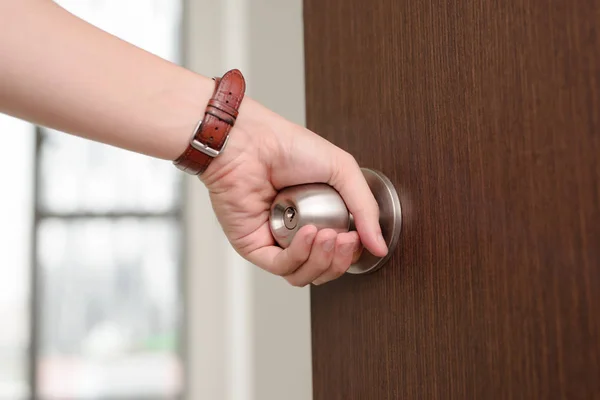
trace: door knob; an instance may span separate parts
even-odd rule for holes
[[[286,248],[290,245],[294,236],[299,229],[306,225],[313,225],[320,229],[330,228],[338,232],[346,232],[355,229],[353,219],[339,193],[332,187],[323,183],[315,183],[289,187],[282,190],[277,194],[271,207],[269,223],[272,235],[280,247]],[[357,261],[350,266],[348,273],[355,274],[362,274],[376,270],[386,263],[397,244],[401,228],[401,205],[396,191],[390,180],[381,173],[370,169],[363,168],[362,172],[378,204],[380,213],[380,224],[383,236],[389,249],[388,254],[383,258],[372,255],[365,248]]]

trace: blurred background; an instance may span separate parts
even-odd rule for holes
[[[33,384],[40,398],[103,398],[176,397],[182,392],[184,375],[181,355],[182,315],[181,277],[183,244],[181,235],[182,177],[168,163],[31,125],[2,115],[0,119],[0,132],[12,145],[0,147],[0,180],[6,192],[0,199],[0,272],[1,276],[0,313],[3,317],[0,332],[0,399],[29,398]],[[181,62],[181,2],[177,0],[62,0],[58,3],[80,17],[121,38],[173,62]],[[35,376],[30,372],[31,366],[37,369]]]
[[[0,198],[0,400],[37,399],[276,399],[310,399],[310,329],[307,290],[295,290],[236,258],[220,232],[200,183],[185,177],[167,161],[157,160],[40,127],[0,114],[0,182],[2,188]],[[145,50],[208,75],[218,75],[233,66],[243,68],[256,86],[249,94],[296,122],[304,123],[302,57],[301,1],[263,0],[61,0],[56,2],[81,18]],[[225,52],[212,43],[225,15],[238,27],[220,37],[220,44],[228,44]],[[272,69],[289,69],[291,62],[299,78],[288,89],[288,99],[282,99],[278,89],[289,84],[283,73]],[[193,226],[203,224],[203,232]],[[218,255],[205,256],[217,249]]]

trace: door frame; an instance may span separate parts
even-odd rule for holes
[[[188,399],[210,398],[243,400],[266,399],[311,400],[312,396],[312,373],[309,288],[296,289],[278,277],[273,276],[251,265],[236,254],[225,238],[212,210],[206,189],[195,178],[187,177],[186,182],[186,221],[191,221],[187,229],[187,250],[184,274],[186,293],[186,322],[185,346],[187,374],[186,391]],[[275,1],[271,0],[184,0],[183,19],[183,59],[186,67],[210,76],[220,75],[227,69],[236,67],[243,71],[248,83],[248,95],[294,122],[305,125],[305,102],[302,0]],[[280,94],[283,86],[286,94]]]

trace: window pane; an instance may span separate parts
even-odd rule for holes
[[[41,206],[45,211],[60,212],[102,212],[115,211],[158,212],[172,210],[179,203],[181,175],[170,162],[156,159],[50,130],[43,130],[44,138],[40,153],[41,177],[40,198]]]
[[[29,397],[29,387],[27,381],[28,364],[29,316],[29,291],[30,250],[33,203],[32,197],[33,156],[34,128],[29,124],[0,114],[0,177],[2,188],[0,199],[0,315],[2,319],[0,327],[0,399],[25,399]]]
[[[171,397],[179,394],[182,388],[182,365],[178,353],[181,303],[178,274],[180,238],[177,221],[168,219],[148,219],[140,220],[127,218],[115,220],[98,219],[65,221],[61,219],[44,219],[39,228],[40,245],[38,259],[43,284],[40,340],[39,383],[41,397],[47,399],[70,398],[83,399],[116,398]]]

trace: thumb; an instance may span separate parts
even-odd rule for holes
[[[359,166],[354,158],[346,152],[342,152],[334,166],[334,170],[329,184],[335,188],[340,194],[354,218],[356,228],[362,243],[365,248],[375,256],[382,257],[386,255],[388,250],[379,225],[379,207],[367,183]]]

